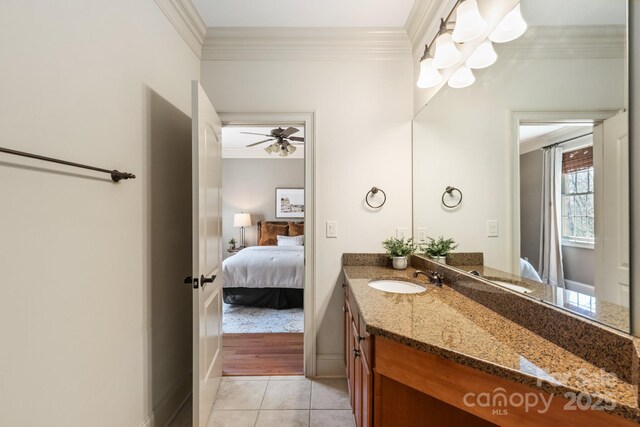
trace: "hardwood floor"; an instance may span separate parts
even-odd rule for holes
[[[303,333],[246,333],[244,334],[223,334],[223,375],[227,376],[290,375],[303,375]]]

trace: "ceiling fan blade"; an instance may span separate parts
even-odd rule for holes
[[[293,134],[300,131],[297,129],[293,127],[288,127],[288,128],[280,133],[280,135],[284,137],[288,137]]]
[[[272,135],[264,134],[249,132],[238,132],[241,134],[245,134],[256,135],[263,136],[272,137]]]
[[[304,138],[302,137],[288,137],[288,139],[291,139],[289,140],[295,141],[304,142]]]
[[[271,138],[265,140],[253,143],[246,146],[248,149],[248,147],[252,147],[260,144],[274,140],[275,139]]]

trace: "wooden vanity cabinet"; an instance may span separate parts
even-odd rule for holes
[[[345,363],[347,380],[352,409],[354,416],[356,427],[372,427],[373,378],[371,366],[372,354],[372,347],[371,336],[366,332],[364,323],[360,317],[356,304],[350,296],[348,287],[345,287],[344,323],[345,343]]]

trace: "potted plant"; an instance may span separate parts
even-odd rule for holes
[[[406,269],[408,264],[407,257],[417,251],[418,247],[414,242],[412,238],[404,239],[406,238],[393,238],[393,237],[381,242],[387,253],[387,254],[392,260],[392,264],[394,269],[402,270]]]
[[[234,250],[236,247],[236,243],[237,243],[235,238],[231,238],[228,242],[230,251],[231,250]]]
[[[451,252],[459,246],[452,238],[445,239],[441,236],[435,239],[429,237],[429,242],[426,246],[424,251],[426,255],[435,261],[446,265],[446,256]]]

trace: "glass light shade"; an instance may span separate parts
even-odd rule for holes
[[[430,88],[435,86],[442,82],[443,78],[438,69],[434,66],[433,62],[433,58],[427,58],[420,63],[420,73],[418,78],[417,85],[420,88]]]
[[[471,69],[464,65],[457,70],[452,74],[448,81],[448,85],[453,88],[462,88],[467,87],[471,85],[475,82],[475,77],[472,72]]]
[[[478,37],[486,30],[487,26],[486,22],[479,12],[478,5],[476,0],[464,0],[458,7],[456,11],[456,21],[452,36],[453,41],[459,43],[468,42]]]
[[[296,147],[291,144],[287,144],[286,149],[286,151],[289,153],[287,154],[292,154],[296,151]]]
[[[447,68],[457,63],[461,59],[461,54],[456,47],[453,41],[450,33],[443,33],[437,37],[435,44],[436,44],[436,49],[434,59],[433,59],[435,67],[439,69]]]
[[[497,59],[497,55],[490,40],[487,39],[481,43],[465,62],[466,66],[472,69],[480,69],[488,67],[494,63],[495,63]]]
[[[251,226],[251,217],[249,213],[237,213],[235,214],[234,215],[234,227],[246,227]]]
[[[520,5],[519,3],[515,8],[508,13],[500,22],[494,31],[490,34],[489,39],[496,43],[505,43],[516,39],[524,34],[527,29],[527,24],[522,17]]]
[[[274,143],[265,148],[265,152],[270,155],[274,153],[280,152],[279,151],[279,145],[276,143]]]

